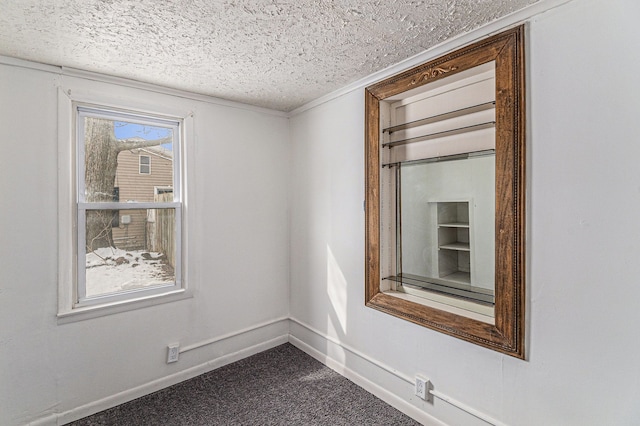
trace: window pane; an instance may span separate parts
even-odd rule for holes
[[[141,174],[149,174],[151,173],[150,168],[151,170],[150,163],[150,157],[148,156],[142,156],[142,154],[139,158],[140,167],[139,172]]]
[[[175,231],[175,209],[95,210],[86,211],[86,296],[90,297],[138,289],[155,285],[165,285],[175,283],[176,236]],[[115,216],[119,216],[119,226],[114,228],[112,226]]]
[[[154,125],[148,125],[97,117],[84,117],[84,149],[85,201],[90,202],[111,202],[115,186],[120,188],[120,202],[154,202],[154,186],[172,187],[174,182],[173,151],[173,128]]]

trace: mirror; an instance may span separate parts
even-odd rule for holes
[[[491,150],[468,155],[457,156],[431,161],[408,162],[399,166],[399,192],[397,223],[399,246],[398,252],[396,280],[402,287],[402,291],[451,305],[472,310],[490,318],[494,317],[495,271],[494,249],[495,221],[495,152]]]
[[[523,27],[518,27],[476,43],[370,86],[365,91],[366,219],[366,276],[365,301],[367,306],[447,334],[520,358],[524,357],[524,152],[524,56]]]

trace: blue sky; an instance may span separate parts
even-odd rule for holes
[[[115,121],[115,135],[117,139],[124,139],[134,137],[140,137],[148,140],[159,139],[171,135],[171,129],[153,126],[130,123],[127,122]]]

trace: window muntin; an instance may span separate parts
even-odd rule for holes
[[[181,288],[181,242],[180,139],[181,121],[91,107],[77,106],[77,280],[74,306],[83,306],[137,298],[174,291]],[[152,156],[156,165],[154,174],[139,174],[142,155],[149,158],[149,171]],[[172,189],[159,198],[155,189],[159,186]],[[152,210],[156,220],[149,222]]]

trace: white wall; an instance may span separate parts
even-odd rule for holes
[[[639,4],[632,0],[582,0],[569,3],[532,18],[528,27],[528,219],[528,317],[527,361],[517,360],[364,307],[364,140],[363,90],[358,89],[295,115],[291,120],[292,155],[291,270],[291,315],[296,321],[290,332],[301,346],[360,376],[387,395],[451,425],[486,424],[438,399],[432,404],[415,399],[411,385],[366,360],[373,360],[410,378],[419,373],[430,378],[438,390],[508,425],[632,425],[640,420],[640,344],[637,327],[640,322],[640,220],[640,148],[637,125],[640,114],[640,59]]]
[[[3,200],[0,218],[0,425],[13,425],[39,421],[45,424],[69,421],[132,398],[288,340],[288,226],[287,161],[289,153],[288,119],[282,115],[249,108],[201,101],[98,82],[5,64],[0,66],[0,191]],[[62,325],[57,322],[58,215],[57,210],[58,130],[57,87],[74,92],[103,92],[120,101],[164,105],[194,113],[195,140],[187,146],[188,192],[188,285],[195,287],[194,298]],[[178,363],[166,365],[166,345],[178,342],[184,347],[285,317],[285,320],[182,354]]]

